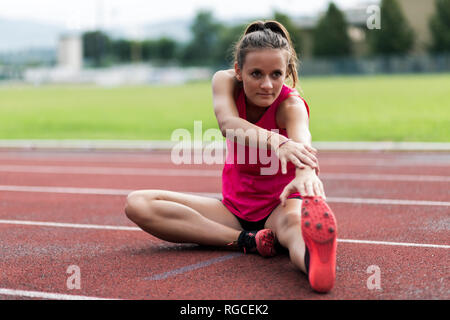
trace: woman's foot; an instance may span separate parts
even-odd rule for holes
[[[242,231],[239,236],[237,244],[245,253],[258,252],[261,256],[266,257],[274,256],[276,254],[275,245],[275,237],[273,232],[269,229],[264,229],[257,231]]]
[[[331,290],[335,282],[336,257],[337,241],[337,224],[333,213],[322,197],[303,197],[302,210],[302,234],[306,246],[305,259],[305,264],[311,287],[318,292],[327,292]]]

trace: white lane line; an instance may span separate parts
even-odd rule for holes
[[[219,170],[179,169],[157,168],[135,168],[109,167],[91,167],[57,166],[37,166],[15,165],[0,165],[0,171],[5,172],[37,173],[56,174],[81,174],[104,175],[134,175],[143,176],[141,175],[150,176],[197,176],[220,177],[223,172]]]
[[[6,220],[0,219],[0,224],[5,224],[28,225],[39,226],[56,227],[75,228],[90,229],[113,230],[133,231],[137,231],[142,230],[137,227],[119,226],[101,225],[83,224],[63,223],[51,222],[35,221],[13,220]]]
[[[31,162],[33,165],[37,160],[42,162],[49,161],[74,162],[79,162],[86,163],[90,162],[113,163],[123,163],[168,164],[172,163],[171,157],[171,153],[140,153],[136,154],[124,153],[103,153],[88,152],[90,153],[76,152],[63,153],[61,152],[22,152],[18,153],[4,152],[0,151],[0,160],[14,161],[14,160]],[[369,157],[358,158],[352,155],[352,157],[340,157],[324,154],[319,158],[321,166],[368,166],[391,167],[418,167],[450,167],[450,156],[423,155],[419,159],[415,153],[409,157],[395,158],[391,157],[387,158],[367,158]],[[225,160],[224,156],[216,165],[223,165]]]
[[[135,190],[115,189],[89,188],[56,187],[34,186],[24,186],[4,185],[0,185],[0,191],[19,192],[55,193],[70,194],[108,195],[117,196],[122,196],[126,195]],[[370,204],[379,205],[410,205],[433,206],[450,206],[450,202],[436,201],[414,200],[390,199],[366,198],[331,197],[327,197],[327,202],[332,203]],[[222,193],[193,192],[180,191],[178,192],[196,195],[220,199],[222,198]]]
[[[336,197],[326,197],[326,201],[330,203],[341,203],[362,204],[385,205],[403,205],[426,206],[450,206],[450,202],[436,201],[413,200],[391,199],[366,198],[358,198]]]
[[[54,293],[42,292],[36,291],[14,290],[12,289],[0,288],[0,295],[19,296],[23,297],[36,298],[41,298],[53,300],[120,300],[118,299],[114,299],[94,297],[89,296],[73,295]]]
[[[338,242],[347,243],[361,244],[380,245],[400,246],[411,247],[420,247],[433,248],[437,248],[450,249],[450,245],[443,245],[429,244],[413,243],[395,242],[377,241],[365,240],[343,239],[338,239]]]
[[[103,195],[108,195],[121,196],[129,194],[132,190],[115,189],[93,188],[83,188],[61,187],[56,187],[34,186],[24,186],[4,185],[0,185],[0,191],[21,192],[27,192],[50,193],[77,194]]]
[[[348,180],[371,181],[407,181],[430,182],[450,182],[450,176],[419,175],[390,174],[366,174],[344,173],[324,173],[319,176],[325,180]]]
[[[140,150],[144,151],[153,150],[162,150],[169,151],[179,144],[179,141],[163,140],[87,140],[65,139],[61,140],[41,139],[30,139],[32,140],[16,139],[11,140],[3,139],[0,142],[0,148],[31,149],[42,149],[46,150],[50,149],[63,150]],[[383,151],[387,150],[396,151],[450,151],[450,143],[446,142],[410,142],[388,141],[314,141],[313,146],[319,150],[334,151]],[[226,139],[215,142],[220,149],[226,150]],[[203,148],[213,143],[212,141],[205,141],[201,140],[199,148]]]
[[[114,167],[95,167],[73,166],[55,166],[35,165],[31,166],[27,165],[0,165],[0,172],[40,173],[44,174],[70,174],[115,175],[157,176],[182,176],[205,177],[219,177],[223,174],[221,170],[191,169],[150,168],[136,168]],[[388,174],[368,174],[346,173],[324,173],[319,176],[326,180],[347,180],[370,181],[407,181],[430,182],[450,182],[450,176],[420,175]]]
[[[241,256],[244,254],[239,252],[240,253],[233,253],[215,258],[200,262],[195,264],[189,265],[162,273],[151,276],[143,279],[146,280],[163,280],[167,278],[188,272],[197,269],[206,267],[210,265],[218,263],[237,257]]]
[[[77,224],[36,221],[12,220],[0,220],[0,224],[28,225],[35,226],[59,227],[74,228],[96,229],[111,230],[134,231],[141,231],[141,229],[137,227],[118,226],[104,225]],[[388,245],[396,246],[417,247],[441,248],[446,249],[450,249],[450,245],[427,244],[413,243],[394,242],[380,241],[364,240],[344,239],[338,239],[338,242],[347,243],[365,244]]]
[[[0,185],[0,191],[17,192],[26,192],[49,193],[75,194],[101,195],[120,196],[125,196],[135,190],[117,189],[95,188],[85,188],[63,187],[56,187],[34,186],[22,186],[4,185]],[[220,198],[223,196],[219,193],[193,192],[186,192],[182,191],[182,193],[197,195],[214,198]]]
[[[420,161],[421,160],[397,159],[375,159],[377,158],[369,159],[361,159],[331,158],[323,157],[322,160],[319,157],[319,162],[321,166],[346,166],[344,167],[353,166],[368,166],[391,167],[446,167],[450,166],[450,163],[446,159],[442,160],[441,159]]]
[[[95,152],[91,153],[81,153],[77,152],[69,153],[52,152],[48,153],[41,152],[37,153],[27,153],[27,152],[15,154],[5,154],[0,151],[0,160],[15,161],[26,161],[34,164],[38,161],[44,163],[49,161],[87,163],[91,162],[98,163],[96,162],[105,163],[123,163],[166,164],[171,163],[171,158],[170,154],[151,154],[153,153],[146,154],[142,153],[137,155],[133,155],[128,153],[106,153],[96,154]]]

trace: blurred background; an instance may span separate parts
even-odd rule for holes
[[[232,67],[232,46],[238,39],[247,23],[260,19],[275,19],[286,25],[291,34],[302,63],[301,73],[305,75],[326,74],[363,74],[389,72],[427,72],[448,71],[450,66],[448,55],[450,46],[448,1],[423,0],[357,1],[276,1],[249,1],[226,4],[219,1],[126,1],[114,0],[78,1],[3,1],[0,13],[0,77],[1,81],[14,80],[36,83],[61,82],[110,84],[133,83],[177,83],[193,79],[207,79],[214,70]]]
[[[255,20],[275,19],[283,23],[290,33],[300,60],[300,90],[313,101],[322,124],[333,119],[337,129],[333,133],[324,131],[326,126],[315,123],[318,138],[326,140],[448,140],[449,100],[448,96],[450,63],[450,0],[381,0],[251,1],[187,0],[183,1],[97,0],[60,1],[2,0],[0,14],[0,113],[4,120],[0,122],[0,138],[62,137],[67,138],[143,138],[168,139],[173,128],[190,126],[178,121],[167,127],[174,120],[157,108],[165,108],[163,101],[176,85],[180,96],[184,90],[195,93],[191,103],[195,105],[186,120],[205,119],[209,127],[215,127],[208,84],[198,89],[199,83],[208,83],[216,70],[233,67],[232,49],[247,24]],[[384,108],[401,108],[391,116],[397,119],[407,112],[412,102],[397,100],[404,95],[429,93],[431,99],[440,98],[429,110],[441,122],[430,121],[427,128],[406,128],[404,133],[396,135],[389,116],[377,120],[384,125],[364,133],[355,133],[352,128],[359,127],[363,132],[369,119],[376,123],[378,103],[361,115],[366,120],[354,119],[344,124],[339,114],[354,111],[343,104],[341,109],[331,101],[322,101],[316,97],[327,92],[337,97],[356,95],[355,86],[370,79],[366,88],[361,88],[361,97],[355,96],[355,110],[385,94]],[[79,112],[99,106],[97,116],[105,115],[103,107],[110,103],[110,118],[114,112],[114,102],[105,100],[84,104],[83,97],[95,95],[94,91],[66,91],[60,96],[61,90],[76,88],[86,90],[86,86],[105,88],[148,88],[143,91],[126,92],[115,97],[113,92],[108,93],[111,99],[121,104],[116,109],[132,108],[142,102],[142,109],[151,106],[160,120],[166,123],[139,123],[130,118],[127,129],[119,130],[127,118],[117,109],[118,120],[105,123],[108,130],[100,132],[101,120],[92,115],[82,123],[69,123],[67,117],[75,105],[74,99],[78,99]],[[54,120],[44,111],[38,115],[30,111],[33,102],[44,101],[49,94],[58,101],[48,114],[56,115],[62,109],[69,113]],[[12,88],[24,90],[28,86],[48,90],[45,96],[32,91],[7,91]],[[416,110],[421,110],[431,100],[426,96],[423,101],[415,102]],[[133,107],[123,96],[136,98],[140,94],[145,101],[134,101]],[[189,98],[181,95],[177,100],[189,104]],[[18,103],[25,93],[31,102]],[[422,115],[411,121],[425,121]],[[17,107],[27,111],[19,115]],[[65,101],[73,103],[64,109]],[[16,122],[14,127],[5,117]],[[394,94],[391,89],[400,84]],[[331,80],[342,76],[351,78]],[[67,127],[79,128],[70,132]],[[395,74],[408,78],[394,78]],[[390,134],[382,133],[390,127]],[[42,131],[31,129],[40,126]],[[161,100],[153,99],[161,94]],[[432,133],[433,126],[438,133]]]

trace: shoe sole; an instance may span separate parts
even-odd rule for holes
[[[275,244],[275,237],[273,232],[269,229],[263,229],[257,232],[255,237],[257,250],[261,256],[266,257],[270,257],[276,255]]]
[[[308,275],[310,284],[313,289],[318,292],[328,292],[333,288],[335,281],[337,238],[337,225],[335,217],[332,211],[322,197],[304,197],[302,205],[302,233],[305,244],[309,251],[310,258]]]

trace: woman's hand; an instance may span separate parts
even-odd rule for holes
[[[305,144],[293,141],[294,140],[287,140],[289,141],[279,144],[280,146],[275,149],[277,155],[280,160],[281,164],[282,173],[286,175],[287,169],[287,162],[291,161],[297,168],[302,169],[306,167],[306,164],[312,168],[318,168],[318,161],[315,155],[317,154],[317,150]]]
[[[297,169],[296,177],[286,186],[280,196],[282,206],[285,206],[286,201],[288,196],[293,193],[298,192],[303,196],[320,196],[324,199],[326,199],[325,193],[323,187],[321,180],[317,176],[314,170],[310,168],[306,168],[304,169]]]

